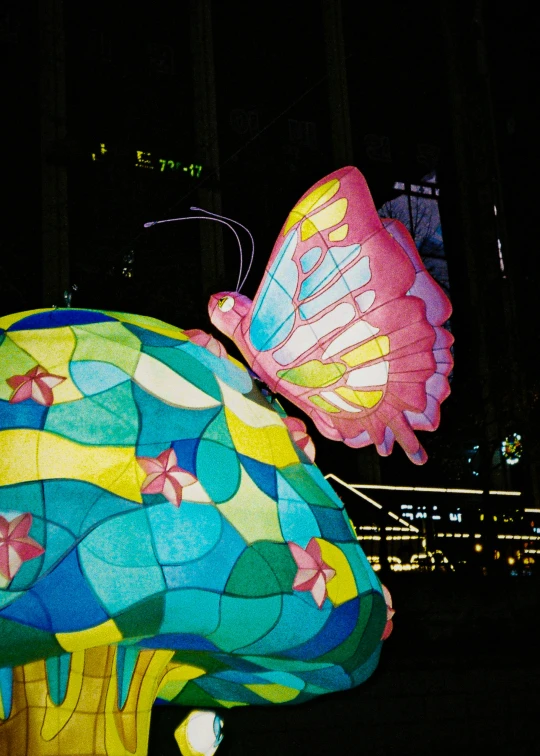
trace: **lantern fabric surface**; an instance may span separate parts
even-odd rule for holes
[[[406,228],[398,221],[380,220],[363,175],[354,167],[343,168],[318,181],[296,204],[282,228],[253,302],[237,292],[222,292],[213,296],[209,304],[210,319],[221,331],[232,338],[255,373],[274,391],[283,395],[309,415],[323,435],[353,447],[363,447],[373,443],[381,455],[388,456],[396,439],[413,463],[422,464],[428,459],[413,430],[436,430],[440,419],[440,404],[449,394],[448,376],[453,365],[450,349],[453,339],[441,325],[451,316],[450,302],[438,284],[430,277]]]
[[[150,318],[118,313],[54,308],[0,318],[0,721],[0,748],[14,756],[146,753],[150,711],[154,701],[200,707],[302,702],[320,694],[349,688],[363,682],[376,667],[388,614],[382,588],[358,544],[341,502],[294,436],[305,442],[296,422],[288,429],[281,407],[260,393],[247,370],[219,348],[206,349],[197,330],[192,342],[182,330]]]

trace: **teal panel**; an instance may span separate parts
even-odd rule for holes
[[[198,589],[182,589],[167,592],[165,596],[165,612],[161,627],[160,634],[171,633],[185,633],[206,636],[215,631],[218,625],[220,616],[220,593],[206,591]]]
[[[58,526],[51,522],[47,522],[47,534],[45,554],[43,556],[43,562],[41,572],[42,574],[49,570],[59,559],[70,551],[75,542],[75,536],[64,528]]]
[[[213,501],[217,503],[222,503],[231,499],[238,489],[240,481],[240,465],[235,451],[216,442],[202,439],[198,447],[196,465],[197,478]]]
[[[221,393],[217,382],[211,371],[207,368],[198,360],[191,356],[180,348],[156,347],[143,346],[143,351],[159,360],[170,367],[177,373],[204,392],[221,402]]]
[[[42,518],[44,514],[44,506],[42,492],[42,485],[40,481],[32,481],[13,485],[4,486],[0,487],[0,513],[6,513],[11,511],[21,513],[29,513]]]
[[[71,660],[71,654],[63,654],[63,655],[46,659],[46,669],[48,688],[50,697],[53,703],[58,706],[64,701],[67,690]]]
[[[89,533],[78,547],[81,566],[92,588],[110,614],[118,613],[131,605],[165,589],[165,583],[154,553],[145,510],[140,510],[115,517],[106,521]]]
[[[357,543],[340,543],[340,547],[347,559],[350,565],[354,575],[359,594],[372,590],[376,591],[377,593],[382,594],[381,584],[372,568],[359,544]]]
[[[130,686],[137,661],[141,649],[127,646],[117,646],[116,667],[118,694],[118,706],[120,709],[124,706],[128,696]]]
[[[231,438],[223,407],[217,416],[216,416],[203,432],[203,439],[208,440],[215,441],[230,448],[234,448],[234,444]]]
[[[240,368],[226,358],[219,357],[213,354],[205,348],[195,344],[188,342],[177,348],[192,356],[208,368],[221,380],[229,386],[243,394],[248,393],[252,387],[252,380],[247,370]]]
[[[304,596],[298,595],[283,595],[283,609],[278,623],[263,639],[241,649],[243,654],[257,655],[262,654],[276,654],[311,640],[323,628],[333,608],[327,600],[321,609],[319,609],[308,591],[307,596],[310,601],[306,601]]]
[[[13,672],[11,668],[0,668],[0,707],[3,711],[4,718],[7,719],[10,715],[12,703],[13,679]]]
[[[222,518],[218,510],[211,505],[192,503],[184,501],[178,509],[168,502],[146,509],[158,558],[161,564],[176,564],[198,559],[207,553],[216,545],[220,538],[222,530]]]
[[[101,393],[90,397],[52,406],[47,415],[45,430],[56,433],[80,443],[91,445],[133,446],[137,440],[139,424],[139,416],[132,394],[131,383],[124,383]]]
[[[161,443],[165,447],[175,440],[199,438],[206,427],[219,411],[219,407],[207,409],[186,409],[176,408],[166,404],[142,390],[137,386],[133,384],[133,394],[141,417],[140,421],[141,427],[138,444],[143,445]]]
[[[207,638],[225,651],[233,651],[256,641],[269,632],[278,620],[281,612],[282,600],[280,596],[261,598],[239,598],[223,596],[221,602],[221,620],[218,629]]]

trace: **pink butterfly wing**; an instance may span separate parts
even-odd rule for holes
[[[428,459],[413,430],[432,429],[438,426],[440,402],[449,394],[447,377],[453,363],[449,350],[452,338],[441,326],[450,313],[450,302],[427,272],[406,229],[396,222],[380,221],[364,178],[356,168],[346,167],[322,179],[299,200],[287,219],[275,245],[260,286],[247,316],[243,318],[236,332],[254,371],[274,390],[291,400],[311,417],[322,434],[356,448],[374,443],[381,455],[388,455],[396,438],[411,460],[420,465]]]

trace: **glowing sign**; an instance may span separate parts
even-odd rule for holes
[[[176,160],[160,157],[156,158],[151,152],[140,150],[135,150],[135,155],[134,166],[139,169],[154,170],[160,173],[186,173],[195,178],[200,177],[202,170],[202,165],[193,163],[186,163]],[[103,158],[109,151],[104,143],[100,143],[100,151],[91,152],[92,162],[101,162]]]

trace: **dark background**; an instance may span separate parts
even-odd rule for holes
[[[254,3],[164,0],[137,6],[99,0],[91,4],[5,0],[0,13],[4,106],[3,127],[4,216],[0,229],[0,291],[2,314],[55,305],[119,310],[150,315],[186,328],[211,329],[206,312],[208,293],[236,287],[240,260],[233,236],[209,223],[191,221],[143,229],[146,221],[189,215],[193,204],[244,222],[255,238],[255,259],[243,292],[253,297],[282,222],[298,198],[324,174],[350,163],[364,172],[378,208],[398,195],[394,183],[414,184],[435,170],[453,313],[449,326],[456,337],[451,397],[443,404],[440,430],[422,438],[431,460],[420,469],[411,465],[399,449],[382,461],[370,450],[345,450],[314,433],[320,467],[349,481],[401,485],[519,489],[521,509],[540,506],[539,485],[538,281],[537,223],[538,139],[537,135],[538,35],[532,3],[440,0],[367,4],[351,0]],[[356,691],[301,707],[227,712],[223,753],[337,753],[349,748],[377,753],[474,753],[484,741],[493,753],[534,753],[531,721],[538,699],[533,612],[539,592],[536,567],[512,576],[487,550],[463,575],[386,575],[397,606],[396,627],[374,678]],[[162,709],[154,718],[150,754],[167,754],[180,713]],[[497,453],[502,439],[514,431],[523,435],[523,457],[518,465],[508,468]],[[242,235],[245,268],[250,242]],[[468,462],[473,446],[479,446],[474,465]]]

